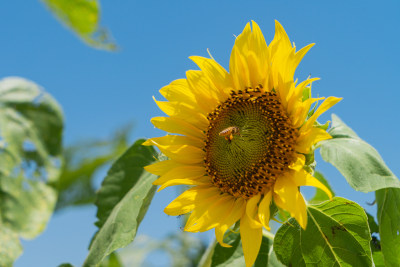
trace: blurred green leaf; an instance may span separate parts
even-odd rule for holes
[[[108,140],[88,141],[82,141],[68,147],[64,150],[64,163],[61,175],[58,183],[54,184],[57,189],[59,194],[56,209],[57,210],[73,205],[81,205],[94,203],[95,195],[97,189],[94,183],[98,170],[123,153],[128,147],[128,138],[131,131],[131,126],[127,126],[117,130]]]
[[[34,238],[43,231],[54,209],[56,198],[56,191],[46,182],[56,182],[59,176],[62,159],[61,155],[62,143],[63,115],[60,107],[56,101],[36,84],[25,79],[13,77],[0,80],[0,215],[0,232],[5,240],[13,238],[15,239],[7,241],[6,252],[0,248],[1,253],[8,254],[0,259],[10,263],[0,266],[9,266],[22,251],[19,241],[19,237],[30,239]]]
[[[394,187],[400,187],[400,181],[391,171],[386,165],[377,151],[367,143],[359,138],[354,132],[335,115],[332,115],[333,124],[329,132],[333,138],[319,143],[322,158],[336,167],[342,174],[350,185],[356,190],[364,192],[369,192],[378,190],[383,188]]]
[[[309,203],[312,204],[319,203],[324,201],[329,200],[329,198],[326,193],[322,190],[318,188],[316,188],[316,192],[312,199],[309,200]],[[320,181],[323,184],[331,191],[333,197],[335,194],[328,182],[323,175],[323,174],[317,171],[314,173],[314,177]]]
[[[57,18],[60,21],[66,26],[72,30],[87,44],[95,48],[109,50],[116,50],[116,44],[111,39],[107,30],[99,26],[100,20],[100,4],[98,0],[42,0],[43,2]]]
[[[286,265],[284,265],[278,260],[275,252],[273,246],[271,246],[269,254],[268,263],[267,267],[283,267]]]
[[[279,228],[275,236],[274,243],[274,249],[279,260],[285,265],[300,266],[312,265],[318,263],[319,266],[372,266],[372,256],[369,242],[371,238],[368,228],[367,219],[363,209],[357,203],[336,196],[332,201],[328,201],[317,205],[311,205],[307,206],[308,220],[306,231],[301,228],[294,218]]]
[[[104,258],[117,249],[124,247],[134,240],[136,235],[137,229],[145,214],[157,188],[151,183],[158,177],[144,171],[143,167],[150,164],[154,159],[155,151],[152,147],[142,146],[143,140],[138,140],[113,164],[102,184],[102,186],[98,192],[96,204],[98,208],[96,226],[100,229],[95,235],[90,246],[89,253],[85,261],[84,266],[92,266],[100,263]]]
[[[22,252],[22,247],[19,240],[18,235],[17,233],[16,233],[10,229],[3,227],[0,226],[0,239],[2,243],[1,245],[0,254],[0,266],[12,266],[15,259],[19,257]]]
[[[400,189],[396,188],[387,188],[376,191],[376,200],[378,209],[377,216],[379,227],[380,243],[384,261],[387,266],[400,266],[400,205]]]

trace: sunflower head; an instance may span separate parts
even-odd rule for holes
[[[161,94],[169,101],[155,101],[161,110],[169,116],[152,118],[153,125],[171,134],[162,137],[150,138],[146,145],[155,145],[170,159],[145,167],[148,171],[160,176],[154,183],[161,186],[159,190],[169,186],[182,184],[192,186],[166,207],[165,212],[170,215],[179,215],[191,212],[184,230],[194,232],[215,229],[216,238],[222,246],[229,246],[223,242],[224,233],[239,220],[246,266],[251,266],[257,257],[262,237],[262,226],[269,230],[270,208],[272,201],[280,208],[289,212],[304,229],[307,223],[307,217],[305,201],[299,190],[299,186],[314,186],[323,190],[331,197],[330,191],[307,171],[306,156],[312,155],[316,143],[332,137],[315,121],[320,115],[341,99],[334,97],[327,97],[317,109],[315,102],[324,98],[311,98],[311,83],[318,78],[310,78],[298,84],[293,77],[297,66],[312,44],[297,51],[292,45],[282,26],[277,22],[275,36],[268,46],[256,22],[252,22],[252,30],[249,22],[243,31],[236,39],[231,55],[228,72],[212,58],[190,57],[201,69],[187,71],[186,78],[174,81],[160,90]]]

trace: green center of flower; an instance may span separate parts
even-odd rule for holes
[[[208,114],[209,126],[205,143],[206,156],[205,161],[207,172],[213,182],[222,192],[247,199],[263,191],[274,182],[277,177],[287,170],[289,165],[293,162],[295,140],[297,139],[298,131],[292,127],[291,122],[284,112],[278,96],[273,92],[261,92],[262,88],[258,87],[254,89],[248,88],[244,91],[232,92],[230,98],[216,108],[213,112]]]

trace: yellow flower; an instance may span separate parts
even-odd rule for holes
[[[314,144],[332,137],[316,124],[316,119],[324,112],[338,102],[341,98],[329,97],[314,111],[313,115],[308,116],[312,104],[324,98],[303,98],[303,92],[309,92],[311,85],[317,78],[310,78],[300,83],[293,80],[295,69],[313,43],[296,52],[282,26],[277,22],[273,40],[268,47],[258,25],[252,21],[252,30],[249,22],[242,33],[236,39],[231,55],[228,72],[213,59],[196,56],[190,57],[202,70],[188,70],[185,79],[175,80],[169,85],[162,88],[160,92],[168,101],[155,101],[161,110],[170,117],[156,117],[151,120],[155,127],[174,134],[150,139],[144,144],[157,146],[169,159],[146,167],[147,171],[160,176],[154,183],[161,186],[159,190],[169,186],[185,184],[194,186],[184,192],[164,209],[167,214],[175,216],[191,212],[184,229],[191,232],[206,231],[214,228],[217,240],[224,247],[230,246],[223,242],[224,233],[240,219],[240,231],[246,266],[250,266],[254,263],[259,251],[262,238],[262,226],[269,230],[270,206],[272,199],[279,208],[288,211],[304,229],[307,223],[306,203],[299,190],[299,186],[314,186],[323,190],[331,197],[330,191],[305,170],[305,155],[313,153]]]

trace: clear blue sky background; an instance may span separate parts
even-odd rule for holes
[[[363,138],[377,149],[395,174],[400,175],[400,167],[398,153],[400,147],[399,132],[399,85],[400,1],[388,1],[284,1],[182,1],[102,1],[102,24],[110,29],[121,49],[115,53],[96,50],[86,46],[71,33],[58,23],[39,1],[14,0],[0,2],[0,77],[21,76],[34,81],[41,85],[61,103],[66,117],[65,140],[66,145],[82,138],[106,138],[115,129],[125,123],[133,121],[135,125],[132,141],[140,137],[162,136],[162,132],[152,127],[150,118],[161,114],[152,99],[153,94],[161,100],[158,89],[177,78],[183,78],[187,69],[198,69],[187,57],[191,55],[208,56],[205,49],[209,48],[215,59],[227,68],[235,34],[239,34],[248,21],[255,20],[260,26],[269,43],[274,34],[274,19],[280,21],[291,39],[300,48],[310,43],[316,43],[299,67],[296,76],[301,80],[310,75],[322,78],[313,85],[313,93],[322,96],[341,96],[344,100],[331,110],[337,114]],[[33,241],[23,242],[25,252],[16,263],[16,267],[45,266],[55,266],[66,261],[80,267],[87,254],[87,246],[95,230],[95,206],[76,209],[71,208],[53,216],[45,232]],[[139,230],[139,234],[162,238],[172,231],[179,231],[178,219],[165,215],[162,211],[165,205],[174,198],[176,192],[173,187],[157,194],[149,211]],[[340,173],[317,157],[318,167],[328,178],[337,194],[358,202],[374,215],[376,209],[365,204],[374,200],[374,195],[355,192],[349,187]],[[325,114],[322,119],[326,120],[330,117]]]

